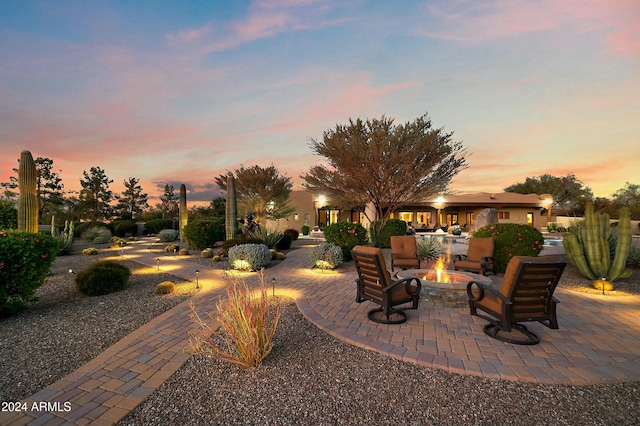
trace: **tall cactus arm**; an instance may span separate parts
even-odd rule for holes
[[[620,218],[617,229],[617,243],[615,252],[615,256],[611,265],[607,279],[610,281],[614,281],[618,279],[628,278],[631,274],[633,270],[626,268],[626,264],[631,245],[631,236],[630,215],[628,207],[625,207],[620,210]]]
[[[598,278],[605,277],[608,270],[605,266],[604,256],[609,256],[608,251],[608,246],[606,253],[602,252],[604,247],[602,239],[606,231],[602,224],[603,218],[598,214],[594,213],[594,209],[592,203],[587,203],[585,213],[585,239],[583,242],[584,254],[587,263],[593,274],[596,274]],[[605,238],[604,242],[608,241]]]
[[[18,210],[18,229],[32,233],[38,233],[38,208],[37,185],[37,173],[36,166],[30,151],[26,150],[21,152],[18,176],[19,191]]]
[[[574,235],[567,235],[562,242],[569,261],[573,266],[577,268],[582,275],[592,280],[602,278],[601,276],[597,276],[590,268],[582,249],[583,246],[579,243],[578,238]]]
[[[235,181],[234,176],[230,173],[227,178],[227,188],[226,211],[225,223],[226,231],[226,238],[227,240],[235,238],[237,233],[237,203],[236,196]]]

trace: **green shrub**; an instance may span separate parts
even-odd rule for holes
[[[233,238],[235,239],[226,240],[223,244],[223,255],[227,255],[230,248],[237,245],[246,244],[261,244],[264,242],[259,238],[243,237]]]
[[[221,331],[212,329],[209,321],[204,321],[199,315],[192,302],[190,305],[194,322],[199,325],[201,333],[190,336],[190,348],[192,353],[205,355],[247,367],[254,367],[260,365],[273,348],[273,339],[281,313],[281,307],[279,303],[270,304],[268,300],[267,291],[264,274],[260,274],[260,287],[257,297],[242,278],[225,274],[227,299],[218,303],[216,307],[217,314],[209,314],[210,319],[220,326]]]
[[[127,245],[127,240],[119,237],[112,237],[110,241],[111,241],[112,246],[117,247],[122,247]]]
[[[233,269],[254,271],[261,269],[269,264],[272,258],[272,254],[267,246],[263,244],[242,244],[234,246],[229,249],[229,261]]]
[[[105,226],[100,225],[96,225],[87,228],[82,232],[81,237],[86,240],[91,241],[96,244],[106,244],[111,240],[112,234],[109,228]]]
[[[33,294],[43,283],[50,271],[59,249],[59,244],[51,235],[18,231],[2,231],[0,235],[0,316],[6,316],[11,315],[25,308],[28,302],[36,300]]]
[[[418,253],[422,259],[431,261],[435,261],[441,256],[444,251],[442,245],[437,238],[428,237],[426,238],[421,238],[416,238],[417,244]]]
[[[99,253],[98,249],[94,248],[87,248],[82,251],[83,256],[84,255],[87,256],[96,255]]]
[[[219,218],[214,220],[204,220],[190,221],[183,229],[183,236],[191,248],[199,250],[202,250],[208,247],[213,247],[219,241],[223,241],[225,238],[225,232],[224,219]]]
[[[89,221],[91,222],[86,222],[74,223],[74,235],[77,237],[81,237],[86,230],[90,228],[101,227],[107,228],[111,231],[113,231],[110,226],[110,225],[104,222],[98,221]]]
[[[213,255],[212,261],[215,262],[219,262],[221,261],[221,257],[219,255],[215,255],[214,257]]]
[[[144,234],[158,234],[161,230],[166,229],[174,229],[174,221],[167,219],[154,219],[145,223],[144,228]]]
[[[162,229],[158,234],[158,238],[160,242],[169,242],[176,241],[179,235],[179,231],[171,229]]]
[[[77,289],[82,293],[89,296],[94,296],[108,294],[126,288],[131,273],[129,269],[119,263],[111,261],[100,261],[79,272],[76,276],[75,280]]]
[[[367,233],[363,226],[358,223],[343,221],[332,224],[324,228],[324,237],[326,242],[333,243],[341,247],[343,251],[343,260],[347,261],[352,259],[350,251],[357,245],[361,245],[367,242]]]
[[[113,231],[116,236],[122,237],[126,237],[137,234],[138,228],[136,221],[132,220],[116,220],[110,223],[113,227]]]
[[[169,281],[164,281],[157,285],[155,292],[156,294],[163,295],[172,293],[176,291],[176,286],[173,282]]]
[[[4,200],[0,200],[0,230],[4,229],[6,230],[13,229],[17,229],[17,221],[18,215],[17,210],[13,202]]]
[[[290,249],[291,246],[293,241],[291,234],[285,232],[282,236],[280,240],[276,243],[275,248],[278,250],[286,250]]]
[[[343,255],[342,248],[335,244],[326,242],[317,245],[312,248],[311,255],[311,260],[315,267],[322,269],[333,269],[342,263],[343,259]]]
[[[302,234],[306,236],[309,235],[310,230],[310,226],[307,224],[303,224],[301,228]]]
[[[299,231],[298,231],[295,229],[289,228],[284,231],[284,234],[289,234],[291,237],[292,241],[296,241],[299,237]]]
[[[388,219],[384,226],[380,232],[380,237],[378,241],[378,246],[381,248],[391,248],[390,241],[391,236],[399,236],[406,235],[407,227],[407,223],[399,219],[390,218],[392,219]],[[377,220],[372,223],[370,230],[370,235],[371,241],[375,241],[375,229],[379,228],[381,221]]]
[[[505,272],[507,264],[512,257],[517,255],[528,256],[537,256],[543,248],[543,237],[540,231],[528,225],[511,223],[499,223],[488,225],[479,229],[473,234],[473,237],[493,237],[495,241],[495,245],[493,258],[497,272]]]
[[[214,256],[214,250],[211,248],[207,248],[201,251],[201,258],[213,258]]]

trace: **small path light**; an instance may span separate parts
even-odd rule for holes
[[[272,296],[275,296],[275,287],[276,279],[274,276],[271,281],[272,285]]]
[[[178,250],[177,246],[176,249],[175,247],[173,251],[174,255],[174,260],[176,256],[176,255],[178,251]]]
[[[120,244],[121,258],[124,258],[125,244],[124,242],[120,242]]]
[[[158,258],[156,259],[157,267],[157,271],[161,270],[160,269],[160,259]]]
[[[199,289],[199,275],[200,271],[197,269],[195,270],[196,280],[196,289]]]

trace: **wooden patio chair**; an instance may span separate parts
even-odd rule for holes
[[[367,314],[368,318],[375,322],[386,324],[399,324],[407,321],[406,309],[418,309],[421,281],[417,278],[408,278],[394,281],[386,267],[385,261],[382,252],[379,248],[360,246],[356,246],[351,252],[358,273],[356,302],[360,303],[368,300],[381,306],[371,310]]]
[[[391,260],[392,272],[394,271],[396,266],[405,269],[411,268],[418,269],[420,268],[420,257],[418,253],[416,238],[412,235],[408,235],[404,236],[391,236],[390,240],[391,248]]]
[[[457,255],[454,264],[454,269],[473,272],[483,275],[487,275],[488,272],[495,273],[493,258],[493,254],[495,245],[495,240],[491,237],[487,237],[485,238],[470,238],[467,255]]]
[[[472,281],[467,286],[467,290],[471,315],[478,316],[489,321],[484,327],[484,332],[489,336],[508,343],[530,345],[539,343],[540,338],[520,322],[537,321],[552,329],[558,329],[558,323],[556,313],[556,306],[559,301],[552,296],[567,263],[565,260],[550,256],[536,257],[514,256],[509,262],[501,285],[497,288],[490,285]],[[479,314],[478,310],[482,311],[488,315]],[[519,333],[513,332],[515,328]]]

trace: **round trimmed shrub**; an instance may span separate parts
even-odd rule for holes
[[[297,229],[289,228],[284,231],[284,234],[288,234],[291,236],[292,240],[292,241],[296,241],[299,237],[299,231],[295,230]]]
[[[86,256],[89,256],[96,255],[99,253],[98,249],[94,248],[85,248],[87,249],[83,249],[82,254]]]
[[[301,228],[302,234],[306,236],[309,235],[310,230],[310,226],[307,224],[303,224]]]
[[[319,244],[313,247],[311,253],[311,260],[315,267],[322,269],[333,269],[342,263],[343,257],[342,248],[334,243],[326,243]]]
[[[324,237],[326,242],[335,244],[341,247],[343,252],[343,260],[346,261],[351,260],[351,255],[350,251],[357,245],[361,245],[367,242],[367,233],[365,229],[361,224],[347,221],[343,221],[328,226],[324,228]]]
[[[291,247],[293,240],[292,234],[288,233],[285,230],[285,232],[277,243],[276,242],[275,248],[278,250],[287,250]]]
[[[174,225],[173,221],[169,219],[153,219],[145,223],[144,228],[144,234],[158,234],[161,230],[166,229],[173,229]]]
[[[184,248],[183,248],[179,250],[178,254],[183,256],[188,255],[189,255],[189,253],[188,249]]]
[[[173,282],[169,281],[164,281],[157,285],[155,292],[156,294],[163,295],[172,293],[176,291],[176,286]]]
[[[213,255],[212,261],[215,262],[219,262],[221,261],[221,257],[219,255],[215,255],[214,257]]]
[[[234,246],[229,249],[229,261],[233,269],[254,271],[261,269],[269,264],[272,258],[271,252],[267,246],[263,244],[242,244]]]
[[[116,236],[121,237],[126,237],[136,235],[138,228],[137,223],[133,220],[116,220],[111,223],[113,227],[113,231]]]
[[[198,250],[202,250],[208,247],[213,247],[219,241],[223,241],[225,238],[225,225],[223,217],[213,220],[202,220],[191,221],[182,229],[184,239],[186,240],[190,247]]]
[[[494,254],[493,256],[496,272],[505,272],[508,263],[512,257],[517,255],[526,256],[537,256],[543,248],[543,237],[541,232],[534,228],[528,225],[511,223],[499,223],[485,226],[474,232],[473,237],[493,237],[495,241]]]
[[[158,233],[158,237],[160,242],[169,242],[176,241],[179,235],[179,231],[171,229],[163,229]]]
[[[89,296],[93,296],[102,295],[122,290],[127,286],[131,273],[129,269],[119,263],[111,261],[101,261],[94,264],[77,274],[75,280],[77,289],[82,293]]]
[[[407,227],[407,223],[403,220],[391,218],[387,220],[384,226],[380,232],[380,236],[378,242],[378,246],[381,248],[391,248],[390,240],[391,236],[401,236],[406,235]],[[380,220],[376,220],[370,227],[371,241],[375,241],[374,234],[374,229],[380,225]]]

